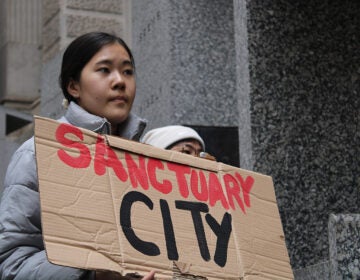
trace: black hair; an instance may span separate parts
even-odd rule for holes
[[[80,80],[81,72],[85,66],[91,59],[103,46],[115,43],[117,43],[124,47],[128,54],[131,62],[135,71],[135,64],[133,56],[128,46],[121,38],[111,34],[103,32],[91,32],[82,35],[72,41],[65,51],[63,55],[61,70],[59,78],[59,83],[63,93],[68,102],[75,101],[74,97],[68,93],[67,88],[71,80],[77,82]]]

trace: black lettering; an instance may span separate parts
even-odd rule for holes
[[[227,253],[229,240],[232,229],[232,225],[231,224],[232,218],[230,214],[226,212],[223,217],[221,224],[220,226],[215,219],[209,214],[206,215],[206,220],[213,232],[216,234],[217,238],[216,248],[214,258],[214,262],[219,265],[219,266],[224,267],[227,261]]]
[[[209,210],[208,205],[204,203],[197,202],[175,201],[176,208],[178,209],[191,211],[191,213],[194,225],[196,235],[198,242],[199,247],[201,256],[205,261],[209,261],[210,259],[210,255],[208,247],[206,238],[203,224],[200,213],[201,212],[207,213]]]
[[[127,193],[124,197],[120,209],[120,224],[125,236],[129,242],[135,249],[144,254],[150,256],[156,256],[160,254],[160,250],[158,246],[151,242],[144,241],[138,238],[135,233],[131,225],[131,208],[133,203],[140,201],[147,205],[149,209],[153,210],[153,204],[149,197],[139,192],[133,191]]]
[[[176,244],[173,225],[172,221],[168,204],[165,200],[161,199],[160,200],[160,204],[163,221],[163,225],[165,236],[167,251],[169,261],[170,260],[178,260],[179,258]]]

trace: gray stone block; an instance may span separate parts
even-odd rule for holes
[[[57,14],[54,14],[52,18],[46,22],[46,25],[44,26],[43,37],[43,41],[42,45],[43,53],[44,56],[47,56],[47,52],[51,49],[52,49],[55,44],[59,43],[61,34],[60,33],[60,24],[61,16],[58,12]]]
[[[40,59],[40,51],[37,45],[20,43],[14,42],[16,43],[10,42],[2,49],[3,53],[6,57],[5,71],[3,74],[6,82],[3,84],[5,85],[4,92],[6,95],[0,97],[8,100],[17,101],[21,102],[21,101],[30,103],[40,96],[40,85],[39,87],[41,62]]]
[[[329,243],[331,279],[360,279],[360,214],[331,214],[329,220]]]
[[[67,3],[66,7],[69,8],[74,9],[85,10],[101,12],[119,14],[123,14],[123,1],[121,0],[104,0],[100,1],[96,0],[68,0]]]
[[[60,13],[60,1],[48,0],[42,0],[42,19],[43,25],[46,25],[55,15]]]
[[[192,125],[236,126],[238,122],[236,116],[238,115],[237,96],[235,85],[235,54],[234,31],[232,26],[233,10],[231,1],[154,1],[147,3],[143,1],[133,1],[133,47],[137,68],[138,78],[136,110],[142,115],[150,119],[151,126],[158,126],[173,123],[179,123]],[[137,18],[143,19],[139,22]]]
[[[62,101],[64,97],[58,82],[58,79],[60,72],[62,53],[58,53],[57,55],[48,61],[43,65],[43,69],[41,79],[41,86],[42,90],[41,99],[42,102],[41,107],[41,116],[48,117],[54,119],[56,119],[63,115],[66,112],[62,106]]]
[[[330,278],[330,266],[329,261],[325,261],[317,264],[300,269],[294,270],[294,279],[297,280],[329,280]]]
[[[251,119],[250,104],[251,100],[250,93],[251,93],[250,86],[249,63],[248,36],[248,32],[247,28],[248,20],[247,15],[246,2],[242,0],[234,0],[234,29],[236,56],[236,85],[238,97],[237,98],[239,114],[239,118],[240,120],[238,125],[239,133],[239,138],[240,166],[245,169],[252,170],[253,166],[251,130]]]
[[[120,20],[110,18],[96,17],[92,16],[66,15],[66,24],[67,36],[72,37],[76,37],[85,33],[93,31],[98,31],[100,30],[106,32],[117,34],[122,34],[122,25]]]
[[[359,109],[360,105],[359,82],[354,82],[352,77],[357,76],[360,57],[357,40],[359,27],[358,15],[360,8],[357,2],[323,1],[300,2],[255,0],[247,1],[249,61],[251,97],[251,123],[252,153],[255,171],[269,175],[273,178],[290,257],[294,270],[314,265],[329,258],[327,227],[329,213],[347,212],[360,213],[359,195],[360,187],[357,177],[360,171],[359,140]]]

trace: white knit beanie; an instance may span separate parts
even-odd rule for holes
[[[148,144],[157,147],[165,149],[171,145],[181,140],[190,139],[194,139],[200,142],[202,146],[203,150],[205,150],[205,145],[203,140],[196,131],[189,127],[182,126],[178,125],[169,125],[171,126],[166,126],[154,129],[147,132],[141,140],[142,143]]]

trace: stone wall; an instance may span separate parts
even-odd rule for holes
[[[137,95],[134,105],[134,112],[148,119],[149,123],[148,129],[170,124],[180,124],[190,126],[197,130],[207,143],[207,151],[223,162],[239,166],[237,130],[240,121],[238,117],[238,94],[236,90],[236,67],[233,19],[233,3],[229,1],[208,1],[204,0],[194,1],[151,1],[133,0],[132,5],[133,13],[133,51],[137,67]],[[218,138],[213,134],[222,134]]]
[[[235,54],[233,20],[233,5],[231,1],[208,1],[204,0],[194,1],[146,1],[136,0],[132,1],[133,9],[133,50],[137,67],[137,98],[135,110],[140,115],[148,116],[151,120],[149,128],[155,127],[171,123],[180,123],[190,125],[223,126],[238,126],[237,94],[235,88]]]
[[[240,162],[242,167],[266,174],[273,177],[291,263],[299,278],[307,274],[313,277],[320,269],[325,280],[329,274],[329,249],[328,224],[330,213],[340,213],[359,212],[359,181],[356,175],[360,172],[359,95],[359,18],[360,5],[355,1],[314,1],[310,3],[282,1],[215,1],[159,1],[151,4],[147,1],[135,0],[133,4],[133,29],[134,51],[138,65],[138,98],[137,112],[151,120],[151,127],[177,122],[185,124],[235,126],[239,129]],[[302,275],[301,270],[307,268],[307,272]]]
[[[248,17],[249,57],[251,96],[251,121],[254,170],[267,174],[273,177],[292,265],[296,269],[329,260],[329,251],[327,225],[330,213],[360,213],[359,192],[360,153],[359,108],[360,104],[359,85],[359,76],[360,54],[358,45],[360,23],[359,18],[360,6],[358,1],[322,1],[300,2],[278,1],[247,1]]]

